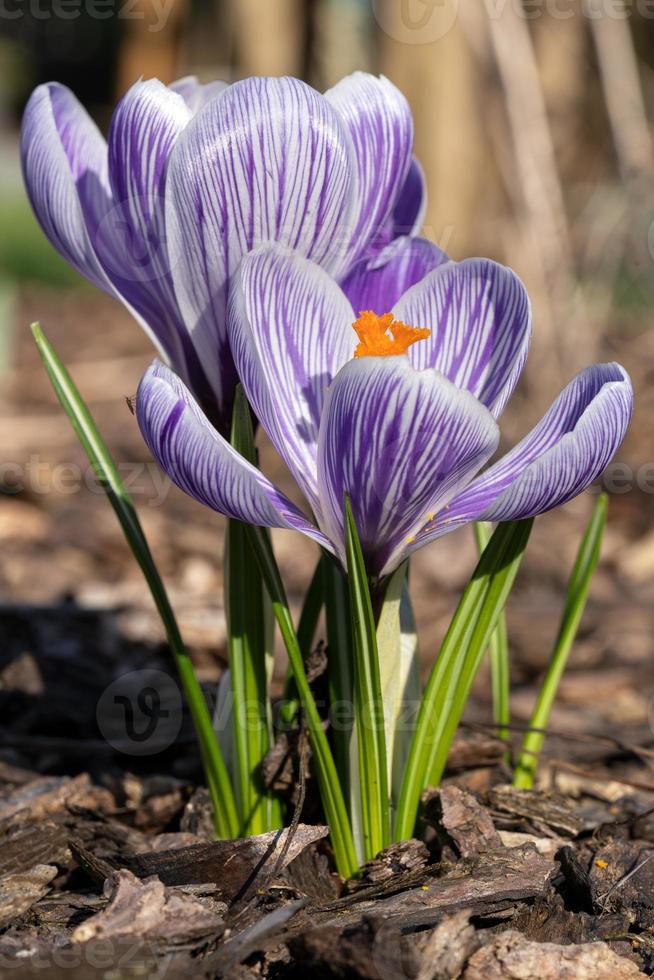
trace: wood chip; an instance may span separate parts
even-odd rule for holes
[[[65,777],[46,777],[38,779],[5,793],[0,799],[0,820],[5,820],[23,811],[29,811],[30,819],[39,819],[58,812],[70,805],[87,806],[91,809],[97,808],[101,810],[114,808],[114,800],[111,794],[100,787],[93,786],[88,774],[83,773],[73,778]]]
[[[501,786],[491,789],[489,796],[493,809],[503,816],[512,818],[519,826],[502,828],[522,830],[531,828],[548,836],[553,836],[563,834],[569,837],[575,837],[584,828],[584,821],[578,816],[571,801],[552,793],[543,793],[515,789],[511,786]]]
[[[528,940],[517,931],[507,930],[473,955],[463,975],[463,980],[634,980],[643,975],[633,962],[617,955],[604,942],[599,942],[576,945],[558,945],[551,943],[539,943]]]
[[[12,874],[6,874],[0,877],[0,928],[23,914],[29,909],[47,893],[49,884],[58,874],[57,868],[49,865],[36,865],[28,871]]]
[[[229,900],[234,898],[254,881],[255,876],[263,878],[275,867],[285,844],[288,833],[288,829],[237,840],[214,841],[161,851],[129,856],[122,859],[122,863],[139,877],[157,876],[167,885],[203,883],[210,881],[218,884],[223,898]],[[286,866],[309,845],[326,837],[329,831],[327,827],[300,824],[292,838],[290,845],[279,870]]]
[[[427,798],[425,806],[426,820],[437,828],[439,836],[454,847],[457,854],[463,857],[468,857],[490,849],[496,849],[502,846],[502,842],[489,813],[474,795],[454,785],[445,785]]]
[[[428,849],[423,842],[413,839],[396,843],[383,850],[375,859],[363,865],[360,874],[360,878],[348,882],[348,892],[352,893],[373,885],[392,880],[398,875],[413,871],[427,866],[430,856]]]
[[[129,936],[157,939],[173,944],[211,935],[218,936],[225,930],[222,917],[209,910],[195,898],[177,893],[171,893],[157,877],[140,880],[127,870],[122,870],[107,884],[106,892],[110,900],[106,909],[93,916],[77,927],[72,934],[72,941],[83,943],[93,940]]]

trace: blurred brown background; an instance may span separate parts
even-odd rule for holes
[[[212,677],[223,642],[219,521],[171,488],[161,497],[126,402],[151,354],[147,341],[120,307],[85,284],[58,259],[32,219],[19,179],[17,124],[30,88],[47,78],[66,82],[105,127],[116,99],[141,75],[170,80],[184,74],[234,79],[250,74],[297,74],[322,90],[357,68],[384,73],[407,94],[415,115],[417,153],[426,172],[430,198],[425,231],[455,258],[483,253],[511,265],[525,280],[534,306],[535,337],[527,374],[503,421],[509,443],[525,432],[577,370],[592,360],[619,359],[634,376],[637,409],[631,434],[604,482],[612,497],[605,555],[554,722],[573,731],[631,726],[635,736],[649,730],[654,594],[654,467],[650,421],[654,367],[654,227],[652,116],[654,109],[654,4],[616,0],[336,0],[101,0],[68,0],[68,6],[37,0],[7,2],[0,13],[0,438],[3,498],[0,502],[0,599],[6,603],[54,604],[67,595],[82,605],[121,609],[120,628],[145,640],[161,635],[147,595],[106,504],[74,477],[84,460],[48,388],[29,338],[28,322],[38,317],[69,366],[123,466],[132,467],[133,489],[188,640]],[[589,495],[539,522],[511,612],[516,716],[524,718],[551,647],[567,574],[593,498]],[[432,656],[475,556],[468,533],[461,531],[419,554],[413,575],[425,660]],[[277,537],[284,570],[296,600],[315,560],[311,545],[283,533]],[[488,703],[487,684],[481,678],[479,703]]]

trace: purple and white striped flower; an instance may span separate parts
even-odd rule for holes
[[[370,575],[386,576],[415,549],[469,521],[519,519],[542,513],[578,495],[602,472],[623,439],[632,411],[632,388],[625,370],[615,363],[590,366],[570,382],[540,422],[510,453],[477,475],[496,450],[500,436],[497,421],[518,380],[527,355],[531,331],[530,305],[521,281],[507,268],[483,259],[441,263],[398,298],[389,315],[362,314],[358,321],[345,291],[317,264],[278,246],[264,246],[244,257],[230,299],[229,322],[234,360],[251,406],[309,502],[310,519],[258,470],[238,455],[211,425],[181,380],[157,361],[142,378],[137,399],[137,417],[146,442],[164,470],[186,492],[225,515],[253,524],[299,530],[344,560],[343,499],[349,493]]]
[[[360,306],[361,272],[372,263],[380,267],[365,280],[366,299],[377,277],[383,307],[391,283],[420,278],[428,266],[443,261],[439,249],[411,238],[424,216],[424,181],[412,156],[413,124],[407,101],[387,79],[356,72],[322,95],[295,78],[250,78],[229,86],[219,82],[204,87],[189,77],[167,87],[155,80],[137,82],[119,103],[112,118],[107,142],[69,89],[55,83],[38,86],[27,103],[22,132],[22,164],[27,191],[39,222],[55,248],[84,276],[126,305],[170,364],[223,429],[230,414],[236,377],[226,331],[230,284],[244,254],[266,241],[284,244],[319,264],[344,285],[356,306]],[[380,268],[389,265],[390,278]]]

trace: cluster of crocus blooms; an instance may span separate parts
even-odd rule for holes
[[[525,364],[531,333],[531,310],[523,285],[510,270],[487,259],[452,262],[436,245],[415,235],[424,213],[424,185],[412,153],[413,129],[408,104],[390,82],[357,72],[323,95],[296,79],[251,79],[231,85],[200,86],[189,78],[168,88],[155,81],[140,82],[129,91],[114,113],[107,144],[69,91],[55,84],[38,88],[28,104],[23,131],[23,169],[33,208],[50,240],[79,271],[125,303],[153,338],[168,365],[156,361],[143,377],[137,396],[137,421],[152,453],[177,485],[218,512],[251,524],[299,530],[344,561],[344,498],[349,495],[370,576],[385,577],[415,549],[471,520],[506,521],[540,514],[580,494],[601,473],[623,439],[632,411],[632,389],[626,371],[616,363],[593,365],[571,380],[536,427],[507,455],[483,470],[499,445],[498,421]],[[241,382],[253,411],[300,487],[312,516],[307,516],[224,438],[237,379]]]

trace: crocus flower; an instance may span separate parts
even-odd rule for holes
[[[509,269],[484,259],[442,263],[407,291],[386,315],[367,310],[358,319],[342,289],[315,262],[270,245],[256,250],[243,259],[230,303],[230,327],[235,363],[251,406],[306,497],[313,517],[308,517],[257,469],[237,454],[208,421],[182,381],[158,362],[145,373],[137,395],[137,416],[144,438],[165,472],[186,492],[223,514],[251,524],[299,530],[344,561],[344,497],[349,494],[370,575],[384,577],[417,548],[472,520],[506,521],[540,514],[578,495],[600,474],[623,439],[632,411],[632,388],[625,369],[614,363],[590,366],[571,381],[535,428],[510,453],[477,475],[499,446],[498,418],[517,382],[526,359],[531,330],[530,302],[520,281]]]
[[[404,277],[424,273],[425,264],[442,261],[437,248],[410,239],[424,215],[424,181],[412,156],[413,124],[407,101],[388,80],[356,72],[322,95],[295,78],[250,78],[229,86],[219,82],[204,87],[189,77],[167,87],[156,80],[137,82],[117,105],[106,141],[69,89],[55,83],[38,86],[27,103],[22,132],[22,161],[26,187],[36,215],[52,244],[84,276],[126,305],[170,364],[223,429],[229,418],[236,378],[227,336],[226,313],[230,284],[244,253],[264,242],[278,242],[302,253],[343,281],[357,305],[361,270],[375,262],[404,269]]]

